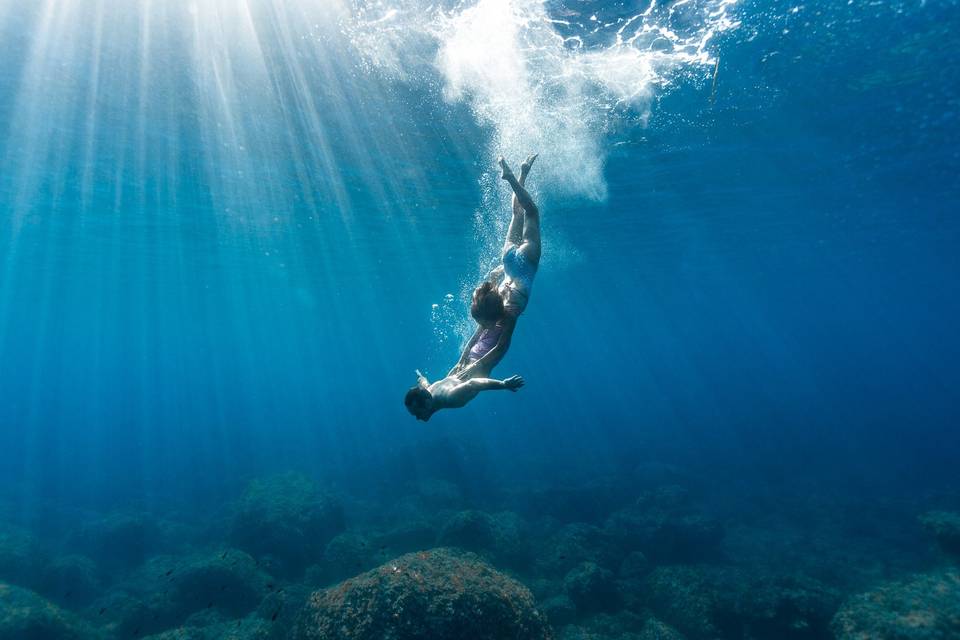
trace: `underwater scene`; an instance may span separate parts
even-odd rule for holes
[[[0,640],[960,640],[960,216],[960,0],[0,0]]]

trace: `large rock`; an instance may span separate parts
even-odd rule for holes
[[[536,561],[536,569],[544,575],[559,579],[564,577],[569,571],[583,562],[592,562],[598,565],[612,570],[618,566],[621,560],[621,556],[604,533],[595,526],[584,523],[573,523],[562,527],[539,546]]]
[[[300,575],[307,566],[321,560],[327,543],[345,528],[343,510],[338,502],[321,492],[313,481],[301,474],[290,473],[252,482],[235,506],[230,528],[230,539],[233,544],[256,557],[272,560],[269,565],[284,574]]]
[[[371,559],[375,557],[375,552],[369,539],[362,535],[352,532],[344,532],[333,538],[326,546],[321,563],[308,569],[307,578],[314,586],[326,586],[353,576],[378,564]]]
[[[481,511],[469,510],[455,513],[446,521],[441,530],[437,541],[440,546],[456,547],[482,555],[499,566],[508,566],[515,567],[525,564],[528,553],[522,534],[524,526],[518,515],[508,512],[489,514]]]
[[[605,522],[604,531],[623,551],[641,551],[658,564],[698,562],[718,558],[724,531],[719,522],[698,510],[691,502],[686,492],[681,487],[664,487],[644,494],[632,505],[613,513]]]
[[[933,534],[941,549],[946,553],[956,557],[960,557],[960,513],[939,511],[931,511],[921,516],[921,522],[925,528]]]
[[[13,527],[5,527],[0,530],[0,579],[20,586],[35,587],[41,568],[45,564],[45,559],[39,543],[34,536],[25,530]]]
[[[31,591],[0,582],[0,637],[4,640],[88,640],[97,637],[89,627],[73,616]]]
[[[710,639],[721,637],[747,637],[774,640],[811,640],[828,636],[829,623],[839,603],[838,595],[815,580],[801,576],[759,574],[732,568],[693,565],[661,567],[653,571],[645,580],[644,599],[657,616],[691,638]]]
[[[953,640],[960,637],[960,573],[954,570],[917,576],[907,581],[888,583],[870,592],[856,596],[847,601],[833,619],[831,627],[837,640]]]
[[[267,621],[250,617],[245,619],[217,622],[200,626],[185,626],[144,637],[144,640],[272,640],[277,637],[274,633],[272,625]]]
[[[201,614],[207,619],[236,618],[254,610],[275,585],[256,565],[256,561],[244,551],[234,550],[183,557],[162,556],[151,559],[125,581],[117,585],[102,598],[94,602],[88,611],[121,636],[155,633],[185,624],[194,616]]]
[[[137,566],[150,556],[167,549],[162,523],[145,513],[114,512],[92,520],[84,524],[72,535],[68,546],[81,552],[95,561],[97,565],[109,571],[125,570]]]
[[[584,562],[570,571],[564,579],[563,585],[565,593],[576,605],[578,609],[585,612],[608,611],[615,609],[618,603],[617,591],[613,573],[591,562]]]
[[[535,607],[533,597],[525,587],[494,569],[472,554],[462,554],[450,549],[437,549],[405,555],[332,588],[312,594],[291,637],[297,640],[414,640],[459,640],[466,638],[473,640],[545,640],[551,637],[546,619]]]
[[[42,573],[39,583],[39,591],[48,597],[68,607],[81,606],[87,604],[100,594],[102,589],[99,571],[95,563],[89,557],[78,555],[68,555],[54,558],[46,567]]]

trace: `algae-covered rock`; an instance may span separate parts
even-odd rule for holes
[[[561,626],[571,623],[576,619],[577,612],[575,603],[566,595],[559,595],[547,599],[539,606],[540,610],[547,618],[550,624],[555,628]]]
[[[662,487],[656,491],[645,493],[632,505],[613,513],[604,523],[604,531],[618,546],[627,551],[641,551],[657,563],[695,562],[716,558],[724,532],[720,523],[695,507],[684,490],[678,487]]]
[[[102,589],[98,568],[92,559],[81,555],[68,555],[54,558],[43,571],[39,583],[39,591],[48,597],[69,607],[80,606],[87,604],[99,595]]]
[[[583,562],[592,562],[602,567],[612,569],[617,567],[621,557],[603,532],[595,526],[584,523],[572,523],[564,526],[546,540],[544,544],[540,545],[536,560],[537,570],[545,575],[562,579],[569,571]]]
[[[618,599],[613,573],[591,562],[584,562],[573,569],[565,576],[563,584],[565,592],[581,611],[608,611],[616,608]]]
[[[303,474],[290,473],[252,482],[235,506],[230,526],[230,542],[256,557],[269,557],[274,559],[280,572],[299,575],[307,566],[320,560],[328,542],[345,528],[343,511],[339,502],[321,492],[314,482]]]
[[[952,640],[960,637],[960,573],[954,570],[921,575],[905,581],[887,583],[872,591],[855,596],[847,601],[833,619],[831,627],[837,640]]]
[[[479,557],[447,549],[436,549],[405,555],[329,589],[314,593],[302,613],[291,638],[298,640],[421,640],[458,640],[466,638],[473,640],[543,640],[552,637],[545,617],[536,609],[533,597],[525,587],[486,564]]]
[[[801,576],[763,575],[732,568],[695,565],[661,567],[653,571],[646,579],[644,585],[644,599],[657,616],[691,638],[742,637],[748,632],[751,638],[775,640],[827,638],[829,622],[840,601],[835,592],[815,580]]]
[[[14,527],[2,527],[0,531],[0,579],[21,586],[32,587],[36,585],[38,576],[45,561],[40,545],[36,538],[27,531]]]
[[[960,513],[940,511],[932,511],[923,515],[920,520],[924,527],[933,534],[943,552],[960,558]]]
[[[81,552],[95,561],[97,565],[109,571],[129,569],[140,564],[150,555],[156,554],[166,547],[161,523],[148,514],[116,512],[108,514],[85,523],[72,535],[68,546]]]
[[[649,618],[645,623],[639,635],[638,640],[685,640],[685,638],[680,632],[661,621],[655,618]]]
[[[126,580],[119,584],[104,597],[94,602],[87,611],[122,636],[155,633],[191,622],[194,627],[244,615],[254,610],[269,591],[271,585],[270,578],[259,570],[254,559],[244,552],[235,549],[206,554],[197,554],[185,557],[161,556],[152,558]]]
[[[78,618],[65,611],[31,591],[4,583],[0,583],[0,637],[4,640],[91,640],[98,637],[89,627]]]
[[[515,565],[523,564],[527,554],[522,535],[523,523],[517,515],[509,512],[490,514],[481,511],[469,510],[453,514],[442,527],[438,539],[438,544],[442,546],[456,547],[477,553],[500,565]]]
[[[273,632],[272,625],[268,622],[252,617],[242,619],[217,622],[206,625],[187,625],[144,637],[144,640],[271,640],[277,637]]]

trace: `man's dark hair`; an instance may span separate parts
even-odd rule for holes
[[[429,392],[418,385],[410,388],[405,396],[404,403],[407,409],[413,414],[415,414],[415,409],[424,406],[430,396]]]

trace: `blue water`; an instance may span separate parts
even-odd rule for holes
[[[0,501],[7,520],[57,534],[72,526],[65,509],[173,511],[187,521],[234,498],[251,478],[298,469],[358,501],[390,500],[390,487],[417,477],[451,477],[487,504],[517,487],[573,486],[652,464],[673,464],[705,480],[722,504],[780,495],[841,495],[849,503],[940,496],[953,508],[959,499],[960,308],[960,68],[951,60],[960,43],[960,7],[955,0],[818,0],[667,3],[641,19],[647,3],[481,1],[487,16],[516,13],[512,34],[482,18],[454,37],[474,5],[362,4],[296,0],[48,1],[0,3]],[[522,374],[528,384],[516,394],[492,393],[422,424],[407,414],[401,401],[417,367],[437,378],[455,362],[469,328],[469,290],[494,260],[508,216],[508,191],[494,170],[498,153],[515,165],[536,150],[541,154],[529,181],[543,214],[544,255],[530,303],[497,375]],[[627,22],[664,27],[703,46],[693,54],[665,36],[615,47],[616,32]],[[557,68],[582,77],[557,81]]]

